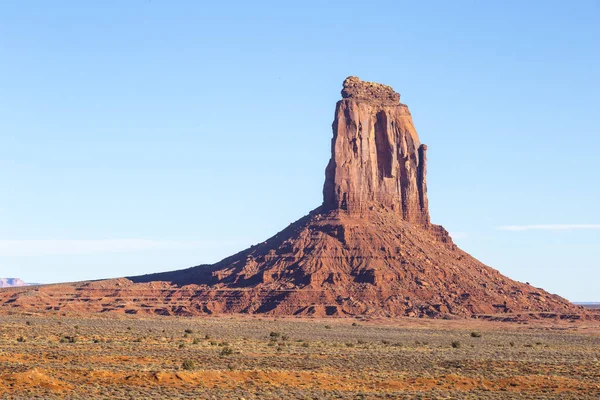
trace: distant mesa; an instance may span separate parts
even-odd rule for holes
[[[0,288],[13,287],[17,287],[28,286],[31,284],[26,283],[20,279],[18,278],[0,278]]]
[[[600,309],[600,302],[577,302],[573,304],[576,304],[582,306],[586,308],[593,309]]]
[[[332,127],[331,158],[326,168],[321,205],[271,238],[212,265],[201,265],[183,270],[102,281],[42,286],[35,290],[0,292],[0,306],[37,309],[181,315],[198,315],[228,313],[309,316],[358,316],[455,318],[490,317],[510,320],[514,315],[551,318],[580,318],[586,311],[562,298],[530,285],[509,279],[458,248],[444,227],[430,223],[427,190],[427,146],[421,143],[407,106],[400,102],[400,95],[389,86],[349,77],[343,82],[342,99],[337,102]]]

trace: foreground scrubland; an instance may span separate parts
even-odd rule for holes
[[[452,321],[415,319],[377,320],[345,319],[285,319],[239,317],[181,318],[172,317],[27,315],[0,315],[0,399],[143,399],[147,398],[194,399],[327,399],[331,398],[350,399],[600,399],[600,327],[597,322],[559,323],[555,322],[503,323],[469,320]]]

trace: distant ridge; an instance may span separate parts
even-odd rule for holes
[[[574,304],[582,306],[586,308],[596,309],[600,309],[600,302],[574,302]]]
[[[13,287],[15,287],[30,286],[31,284],[25,282],[19,278],[0,278],[0,288]]]

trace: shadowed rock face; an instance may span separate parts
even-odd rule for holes
[[[376,209],[387,209],[398,214],[405,221],[425,226],[429,225],[429,217],[426,181],[426,146],[421,144],[407,106],[399,102],[401,96],[388,86],[362,81],[355,77],[350,77],[345,80],[342,92],[343,99],[337,103],[333,125],[332,156],[326,170],[326,178],[324,186],[324,208],[330,210],[337,209],[352,212],[361,212]]]
[[[583,310],[562,298],[529,285],[511,280],[458,248],[443,227],[430,223],[426,182],[426,146],[420,142],[407,107],[400,103],[400,95],[390,87],[350,77],[344,81],[341,100],[337,103],[333,125],[332,154],[326,172],[322,205],[269,239],[212,265],[202,265],[182,270],[120,279],[0,291],[0,306],[35,310],[40,309],[190,315],[226,313],[262,313],[276,315],[350,316],[355,315],[453,317],[500,314],[504,320],[514,313],[560,318],[573,318]]]

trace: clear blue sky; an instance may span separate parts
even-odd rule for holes
[[[429,146],[428,180],[432,220],[453,232],[457,243],[485,263],[518,280],[527,281],[576,301],[600,300],[600,4],[596,1],[509,1],[409,2],[389,1],[215,2],[150,0],[31,1],[0,1],[0,277],[19,277],[32,282],[50,282],[121,276],[182,268],[215,261],[269,237],[320,204],[334,109],[344,77],[351,75],[392,85],[411,109],[421,140]]]

